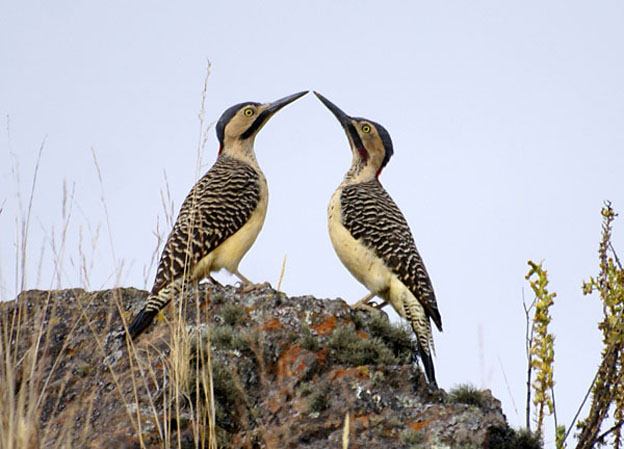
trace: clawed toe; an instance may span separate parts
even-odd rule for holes
[[[365,311],[379,313],[380,309],[376,308],[375,306],[371,305],[368,303],[363,303],[359,302],[355,304],[350,307],[354,310],[356,310]]]

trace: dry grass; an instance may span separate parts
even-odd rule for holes
[[[348,449],[349,445],[349,439],[350,421],[350,417],[348,412],[345,416],[343,431],[342,445],[342,449]]]
[[[28,309],[26,294],[17,298],[14,313],[0,314],[0,401],[8,406],[0,406],[0,449],[21,449],[86,447],[97,432],[92,423],[93,411],[97,406],[94,387],[81,392],[79,400],[66,407],[58,407],[63,403],[69,378],[58,379],[62,362],[67,355],[67,348],[78,327],[87,325],[94,343],[93,357],[101,358],[114,386],[113,393],[123,408],[142,449],[148,447],[143,435],[146,419],[154,424],[161,446],[165,448],[181,448],[184,423],[188,421],[196,447],[216,449],[215,408],[209,332],[202,338],[192,335],[182,311],[191,305],[182,300],[177,304],[170,320],[171,337],[167,350],[138,347],[129,338],[125,341],[130,369],[124,373],[108,359],[107,338],[118,325],[120,315],[126,329],[126,306],[118,295],[113,294],[113,306],[102,331],[88,316],[89,303],[87,297],[78,298],[75,314],[62,316],[69,329],[59,351],[57,341],[52,341],[53,329],[60,319],[56,314],[62,305],[54,295],[48,294],[45,306],[41,311]],[[73,216],[75,185],[69,186],[64,181],[60,230],[52,229],[47,240],[54,262],[54,275],[50,287],[62,288],[68,269],[77,269],[80,285],[90,288],[89,273],[93,266],[96,250],[101,226],[92,226],[87,217],[85,228],[80,227],[77,256],[68,255],[67,243]],[[12,152],[12,174],[16,187],[15,265],[14,292],[26,290],[30,259],[38,259],[37,286],[41,280],[42,266],[47,245],[43,244],[36,257],[31,254],[29,238],[41,158],[46,140],[40,146],[27,202],[20,197],[18,160]],[[125,265],[116,256],[104,186],[104,178],[96,153],[92,147],[92,156],[100,186],[99,198],[104,214],[114,272],[110,280],[117,284]],[[206,146],[208,131],[204,121],[207,86],[210,69],[208,62],[202,94],[197,153],[197,178],[202,168],[202,153]],[[175,216],[168,181],[165,173],[165,190],[161,194],[167,230],[172,227]],[[164,241],[159,219],[156,228],[156,246],[150,262],[143,272],[146,285]],[[202,363],[190,366],[191,348],[194,341]],[[163,372],[156,372],[152,362],[156,359],[162,360]],[[3,298],[9,297],[4,279],[0,278]],[[6,218],[5,199],[0,204],[0,214]],[[199,306],[195,298],[197,322],[201,322]],[[86,367],[82,373],[86,376],[98,375]],[[74,424],[79,416],[86,416],[79,427]],[[124,387],[126,381],[131,383],[130,395]],[[186,285],[179,296],[186,299]],[[192,390],[203,393],[190,396]],[[149,410],[149,416],[143,416],[144,410]],[[46,407],[55,411],[51,416]],[[146,397],[148,404],[140,403]]]
[[[285,253],[282,263],[280,273],[277,285],[277,290],[280,291],[281,291],[281,287],[282,283],[285,273],[286,263],[287,259],[287,255]]]

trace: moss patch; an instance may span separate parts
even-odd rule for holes
[[[353,327],[348,326],[336,329],[331,335],[328,342],[328,346],[332,350],[332,354],[339,363],[353,366],[370,365],[393,365],[398,363],[398,359],[395,356],[391,348],[386,345],[381,338],[361,338]]]

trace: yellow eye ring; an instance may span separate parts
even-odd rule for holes
[[[250,108],[246,108],[244,111],[244,115],[248,117],[250,117],[254,115],[254,110]]]
[[[363,125],[362,128],[361,128],[364,133],[369,133],[371,131],[371,127],[368,125]]]

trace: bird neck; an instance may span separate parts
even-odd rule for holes
[[[220,154],[240,160],[254,167],[259,168],[254,149],[254,137],[242,140],[238,139],[225,143],[221,149]]]
[[[359,156],[354,154],[351,166],[345,175],[343,182],[345,184],[352,184],[370,181],[371,180],[376,179],[378,171],[371,162],[371,160],[362,160]]]

